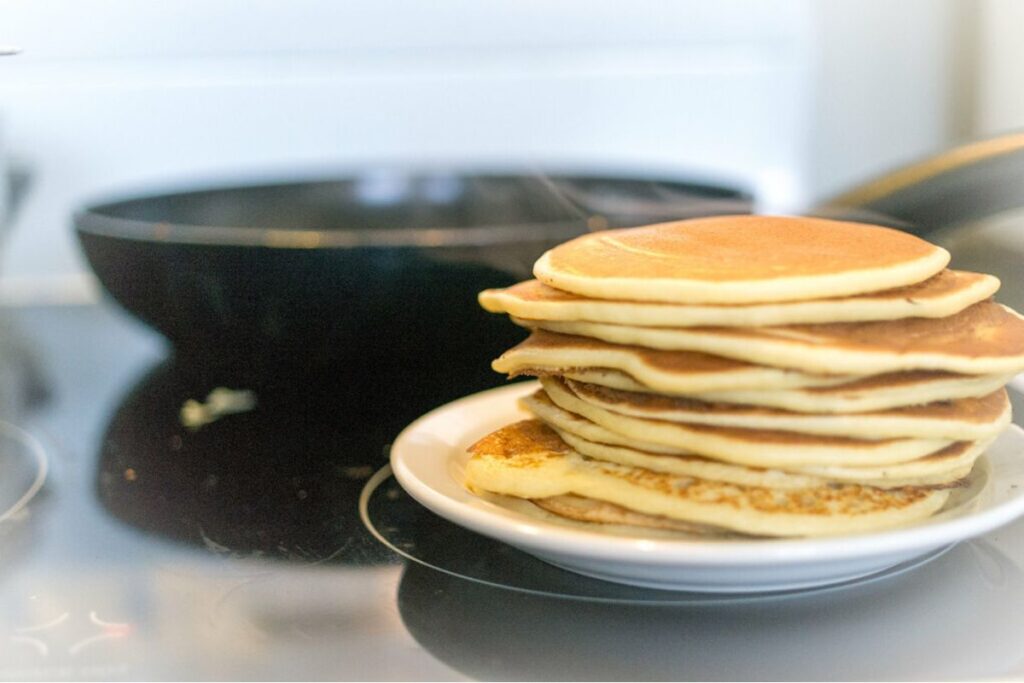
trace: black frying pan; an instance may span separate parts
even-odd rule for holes
[[[336,372],[346,364],[400,367],[433,374],[442,385],[446,376],[478,376],[485,387],[501,380],[488,369],[491,360],[523,336],[502,317],[485,314],[475,300],[480,289],[504,286],[529,277],[532,263],[545,249],[592,228],[636,225],[705,214],[750,211],[749,197],[735,190],[704,184],[593,177],[492,175],[392,171],[324,181],[206,189],[92,204],[76,214],[74,224],[87,258],[105,289],[128,310],[171,340],[179,356],[195,360],[192,366],[253,369],[256,375]]]
[[[544,250],[587,229],[641,224],[707,214],[749,212],[749,197],[736,190],[709,185],[616,178],[515,176],[392,171],[329,181],[198,190],[101,203],[78,212],[74,223],[89,261],[109,293],[130,311],[166,335],[182,355],[203,360],[196,367],[231,365],[267,370],[315,370],[344,363],[461,364],[478,369],[520,336],[504,320],[481,312],[475,301],[476,291],[529,277],[530,264]],[[968,144],[878,178],[819,206],[813,213],[898,226],[951,248],[955,267],[994,272],[1004,281],[1000,299],[1024,309],[1024,222],[991,223],[1024,204],[1024,134],[1015,134]]]

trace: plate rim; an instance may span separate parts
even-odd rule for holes
[[[390,460],[394,476],[406,491],[421,504],[451,522],[517,547],[555,551],[564,555],[634,564],[706,566],[728,564],[732,566],[791,565],[913,553],[979,536],[1003,525],[1024,514],[1024,485],[1009,498],[985,509],[948,520],[930,521],[890,530],[816,538],[701,541],[694,539],[640,538],[602,534],[597,531],[564,527],[516,514],[473,495],[459,482],[453,481],[465,494],[467,500],[458,500],[424,482],[406,460],[416,447],[412,442],[417,436],[431,432],[431,426],[451,414],[484,401],[507,399],[511,418],[521,413],[515,405],[515,399],[538,388],[537,382],[520,382],[469,395],[435,408],[409,424],[396,438],[391,449]],[[1024,446],[1024,429],[1012,423],[998,438],[1003,440],[1009,433]],[[447,469],[453,445],[439,459],[439,465]],[[994,471],[987,486],[995,486]]]

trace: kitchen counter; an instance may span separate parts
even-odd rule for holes
[[[972,679],[1024,677],[1024,520],[957,547],[911,572],[805,594],[715,600],[621,588],[583,598],[576,591],[532,590],[500,573],[532,565],[414,508],[390,482],[381,499],[406,506],[395,524],[409,526],[406,554],[417,556],[416,538],[452,539],[460,561],[436,569],[404,558],[375,539],[359,516],[358,499],[367,480],[386,463],[386,445],[404,424],[424,410],[501,377],[430,384],[428,370],[408,375],[398,369],[350,368],[352,376],[261,385],[172,356],[161,339],[108,305],[0,309],[0,417],[25,429],[43,445],[50,468],[45,484],[20,513],[0,523],[0,678],[7,679],[449,679],[476,678],[521,679]],[[255,392],[256,406],[191,430],[180,422],[180,407],[189,399],[201,401],[217,386]],[[474,550],[490,575],[468,570]],[[567,587],[585,581],[550,568]],[[1020,424],[1024,404],[1012,393]]]

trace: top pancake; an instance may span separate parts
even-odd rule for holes
[[[870,321],[920,317],[934,318],[950,316],[995,294],[999,287],[999,280],[990,275],[951,270],[944,270],[924,282],[903,287],[847,297],[788,302],[751,304],[680,304],[640,301],[616,301],[586,297],[550,287],[536,280],[522,282],[507,288],[486,290],[479,295],[480,304],[491,313],[506,313],[525,319],[604,322],[618,324],[659,327],[726,326],[772,326],[796,324]]]
[[[813,218],[754,216],[721,216],[588,234],[549,250],[535,263],[534,274],[541,282],[556,288],[594,298],[683,303],[743,303],[788,301],[847,296],[920,283],[942,270],[950,259],[947,251],[906,233],[887,228]]]

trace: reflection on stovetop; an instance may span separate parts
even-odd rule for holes
[[[355,503],[369,465],[382,463],[384,447],[403,425],[428,407],[431,393],[463,390],[412,372],[405,393],[394,390],[395,372],[369,363],[334,377],[293,382],[170,359],[164,341],[108,306],[26,308],[9,312],[13,326],[0,325],[0,347],[26,350],[0,357],[0,376],[23,377],[33,362],[51,398],[43,404],[23,390],[9,392],[12,418],[44,443],[53,476],[11,524],[0,524],[0,680],[295,678],[326,679],[424,676],[449,679],[454,673],[412,643],[394,608],[401,560],[362,531]],[[189,398],[202,400],[217,386],[254,390],[258,401],[251,411],[227,415],[190,432],[180,422],[180,405]],[[377,376],[391,389],[381,394],[370,379]],[[15,476],[6,461],[0,461],[4,476]]]
[[[40,523],[48,502],[49,492],[46,487],[49,467],[49,457],[41,443],[33,436],[19,427],[4,420],[0,420],[0,560],[0,579],[17,565],[17,560],[28,555],[41,527]]]
[[[913,572],[821,594],[780,596],[716,604],[646,605],[571,600],[490,586],[409,562],[400,584],[398,602],[403,622],[419,643],[442,661],[469,677],[508,680],[840,680],[969,678],[978,661],[987,662],[991,671],[1008,671],[1020,665],[1022,654],[1016,641],[990,639],[965,658],[962,646],[964,634],[998,627],[1003,633],[1019,633],[1024,624],[1024,572],[988,542],[977,541],[959,545],[945,556]],[[788,644],[796,634],[801,642],[799,657]]]
[[[0,309],[0,419],[17,423],[22,415],[46,402],[50,394],[50,389],[37,351],[15,322],[11,318],[10,312]]]
[[[49,466],[49,455],[35,436],[25,431],[20,425],[24,415],[45,404],[51,393],[36,350],[7,311],[0,309],[0,560],[0,577],[15,568],[17,560],[27,556],[39,530],[41,517],[45,509],[49,492],[46,486]]]
[[[173,358],[152,369],[125,396],[108,424],[100,449],[95,488],[103,507],[118,519],[148,533],[200,546],[217,553],[311,562],[340,560],[352,564],[393,561],[391,554],[371,540],[357,517],[356,502],[366,479],[387,460],[386,445],[405,424],[425,409],[435,393],[421,389],[423,400],[416,401],[416,386],[424,387],[424,376],[366,368],[344,375],[317,378],[271,377],[236,368],[213,368],[197,362]],[[219,401],[229,405],[223,414],[206,409]]]

